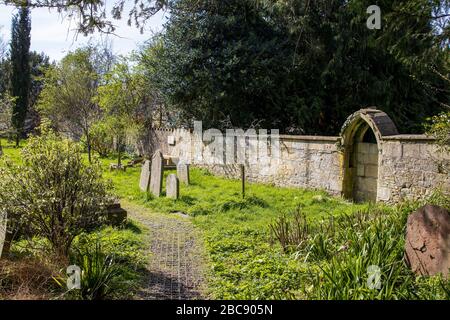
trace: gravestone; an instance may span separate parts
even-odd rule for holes
[[[7,225],[7,214],[5,213],[0,213],[0,259],[6,256],[9,252],[11,238],[11,234],[8,232]]]
[[[122,208],[121,207],[120,203],[116,201],[116,202],[113,203],[107,206],[107,220],[110,225],[117,227],[124,226],[127,220],[127,211]]]
[[[142,191],[147,192],[148,192],[150,184],[150,168],[151,164],[149,160],[146,160],[143,165],[142,168],[141,173],[139,186]]]
[[[406,231],[405,248],[407,261],[413,272],[420,275],[434,275],[441,272],[447,278],[450,266],[450,213],[443,208],[432,205],[427,205],[420,208],[409,216],[407,222]]]
[[[152,158],[151,165],[150,191],[154,196],[159,197],[160,197],[162,189],[163,169],[163,157],[162,153],[158,150],[154,154]]]
[[[167,176],[166,185],[166,195],[168,198],[177,199],[179,198],[179,182],[178,178],[175,174],[171,174]]]
[[[177,175],[180,181],[181,182],[187,185],[189,185],[190,181],[189,165],[187,164],[183,164],[179,163],[177,166]]]

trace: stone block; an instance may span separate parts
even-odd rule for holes
[[[377,178],[378,176],[378,166],[376,165],[369,165],[369,164],[365,166],[365,175],[366,177],[370,177]]]
[[[0,259],[3,258],[9,254],[9,251],[12,238],[12,234],[9,229],[8,226],[8,221],[7,214],[5,213],[0,213]]]
[[[190,181],[190,171],[189,166],[190,165],[186,164],[179,163],[177,166],[177,175],[180,181],[186,185],[189,185]]]
[[[176,175],[175,174],[171,174],[167,176],[166,185],[166,195],[168,198],[177,199],[179,198],[179,181]]]
[[[146,160],[143,165],[141,171],[139,186],[141,191],[148,192],[150,184],[150,170],[151,162],[148,160]]]
[[[150,189],[150,191],[154,196],[159,197],[160,197],[162,189],[163,169],[163,157],[162,153],[158,150],[154,154],[152,158],[151,167]]]
[[[413,272],[420,275],[434,275],[440,273],[447,277],[449,272],[450,264],[450,212],[440,207],[431,205],[427,205],[412,213],[408,218],[406,232],[405,248],[407,260]]]

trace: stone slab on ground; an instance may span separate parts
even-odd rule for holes
[[[177,175],[181,183],[186,184],[184,185],[189,185],[190,181],[190,177],[189,166],[190,165],[186,164],[179,163],[177,166]]]
[[[163,168],[163,156],[160,150],[156,151],[152,157],[151,166],[150,190],[151,193],[156,197],[160,197],[162,190]]]
[[[113,226],[119,227],[124,225],[126,223],[127,219],[127,211],[122,208],[121,207],[120,203],[116,202],[117,203],[112,204],[107,207],[107,215],[108,223]]]
[[[143,164],[141,172],[139,186],[141,191],[148,192],[150,184],[150,170],[151,162],[148,160],[146,160]]]
[[[421,275],[434,275],[441,272],[447,278],[450,265],[450,213],[446,209],[432,205],[425,205],[417,210],[409,216],[407,222],[405,248],[407,260],[414,273]]]
[[[11,234],[8,231],[8,223],[7,214],[5,213],[0,213],[0,259],[5,257],[9,252],[11,238]]]
[[[178,199],[179,197],[179,182],[178,178],[176,174],[170,174],[167,176],[166,185],[166,196],[169,198],[174,199]]]

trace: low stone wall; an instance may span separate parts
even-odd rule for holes
[[[435,188],[439,188],[446,193],[450,193],[450,181],[448,169],[450,164],[450,154],[441,150],[434,144],[434,140],[422,135],[399,135],[387,137],[383,140],[381,152],[382,157],[379,168],[378,185],[378,201],[397,202],[404,199],[419,199],[431,193]]]
[[[340,165],[341,158],[336,145],[337,137],[280,136],[280,141],[281,153],[279,159],[275,159],[270,156],[267,160],[261,159],[257,163],[246,165],[246,176],[248,181],[266,183],[281,186],[321,189],[325,190],[332,194],[341,194],[342,176]],[[240,165],[202,165],[215,174],[230,178],[240,178]]]
[[[450,193],[449,165],[450,154],[440,151],[432,139],[424,135],[384,135],[375,127],[377,121],[386,127],[385,114],[374,109],[363,109],[363,116],[372,115],[376,120],[361,131],[361,123],[365,124],[357,114],[352,115],[350,123],[346,123],[346,128],[352,128],[351,121],[360,121],[357,129],[362,132],[359,139],[350,145],[340,136],[298,136],[280,135],[280,152],[278,156],[269,152],[266,157],[253,164],[246,164],[246,176],[249,181],[273,184],[278,186],[322,189],[334,195],[343,195],[354,200],[379,201],[393,203],[406,199],[418,199],[428,195],[437,187],[446,193]],[[157,149],[168,155],[186,160],[195,165],[195,160],[192,154],[185,154],[185,150],[195,150],[195,139],[201,139],[189,131],[182,130],[152,130],[140,145],[140,151],[148,156]],[[212,173],[230,178],[240,178],[240,165],[220,165],[203,163],[199,166],[208,168]],[[372,128],[377,139],[368,143],[363,141],[365,133]],[[202,142],[203,160],[208,163],[210,151],[207,144]],[[353,128],[342,135],[351,140],[357,131]],[[394,133],[397,129],[387,128]]]

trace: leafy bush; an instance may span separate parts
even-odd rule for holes
[[[8,161],[0,169],[0,211],[7,212],[9,216],[16,225],[20,225],[27,236],[40,236],[48,239],[57,255],[67,258],[72,241],[77,235],[86,230],[90,230],[98,226],[105,220],[106,208],[111,199],[109,194],[110,186],[102,177],[101,169],[98,163],[90,165],[86,164],[82,157],[82,150],[79,144],[62,138],[51,132],[45,132],[42,136],[30,138],[27,145],[22,151],[23,164],[16,165]]]
[[[108,156],[109,153],[113,151],[113,141],[112,136],[104,122],[98,122],[92,126],[89,133],[90,135],[90,139],[91,149],[99,154],[99,156],[103,158]],[[81,142],[87,146],[86,138],[84,135]]]

